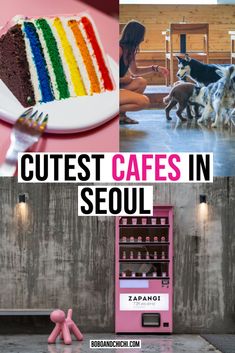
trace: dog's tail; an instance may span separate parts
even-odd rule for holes
[[[169,103],[172,97],[172,95],[170,91],[169,95],[165,96],[163,99],[163,103],[166,105]]]

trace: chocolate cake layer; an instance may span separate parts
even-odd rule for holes
[[[35,104],[35,99],[33,87],[31,81],[29,68],[28,61],[26,55],[25,43],[24,40],[20,25],[15,25],[4,35],[0,39],[0,78],[8,87],[20,102],[21,102],[23,106],[27,107]]]

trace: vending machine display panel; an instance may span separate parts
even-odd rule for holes
[[[144,333],[171,333],[173,325],[172,320],[173,286],[173,208],[170,206],[154,206],[153,217],[125,217],[117,218],[116,225],[116,297],[115,328],[117,333],[133,332]]]

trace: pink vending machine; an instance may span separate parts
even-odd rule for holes
[[[172,333],[173,281],[173,208],[170,206],[155,206],[152,217],[122,217],[117,219],[116,230],[116,299],[115,332],[120,333]]]

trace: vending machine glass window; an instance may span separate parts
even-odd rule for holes
[[[173,285],[173,208],[170,206],[154,206],[153,217],[125,217],[117,218],[116,227],[116,297],[115,328],[117,333],[133,332],[160,333],[171,333],[173,325],[172,321]]]

